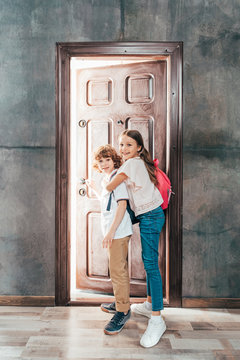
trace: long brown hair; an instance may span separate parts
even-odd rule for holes
[[[154,163],[150,155],[150,154],[144,146],[144,142],[142,136],[139,131],[135,130],[126,130],[121,133],[120,137],[124,135],[125,135],[134,139],[141,148],[138,153],[140,157],[144,162],[150,178],[150,180],[154,183],[155,187],[158,183],[157,179],[155,175],[155,168]]]

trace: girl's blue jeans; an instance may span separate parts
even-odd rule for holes
[[[141,240],[142,250],[142,258],[144,266],[146,272],[147,290],[147,295],[152,297],[152,311],[159,311],[163,309],[163,301],[162,280],[159,268],[158,261],[158,250],[160,233],[164,224],[165,220],[165,215],[160,205],[159,207],[153,210],[137,216],[139,223]]]

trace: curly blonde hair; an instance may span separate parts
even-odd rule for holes
[[[99,169],[98,165],[98,161],[102,158],[110,158],[112,159],[114,164],[114,168],[117,169],[122,165],[122,158],[118,155],[116,151],[111,145],[107,144],[107,145],[100,146],[94,153],[94,156],[93,167],[96,171],[101,172]]]

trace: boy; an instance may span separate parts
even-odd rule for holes
[[[100,198],[93,182],[86,180],[86,184],[96,192],[101,201],[101,224],[104,238],[102,243],[104,248],[108,248],[110,277],[112,281],[114,295],[116,302],[109,304],[102,304],[101,309],[106,312],[111,312],[115,314],[109,323],[105,326],[104,330],[105,334],[112,335],[116,334],[120,332],[131,315],[129,296],[130,289],[127,258],[128,252],[128,245],[132,232],[132,225],[130,217],[126,209],[129,198],[125,183],[121,184],[111,193],[106,190],[104,185],[102,191]],[[103,185],[110,181],[115,174],[122,163],[121,158],[113,147],[109,145],[105,145],[100,147],[94,154],[94,163],[93,168],[100,172],[105,174]]]

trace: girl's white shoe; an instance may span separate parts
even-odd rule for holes
[[[166,325],[164,320],[160,317],[160,319],[156,319],[159,321],[156,321],[153,317],[149,319],[148,326],[140,341],[140,345],[146,348],[148,348],[156,345],[159,341],[166,330]]]
[[[132,304],[131,307],[131,311],[134,313],[145,316],[149,318],[151,318],[152,311],[151,307],[150,310],[147,306],[146,302],[138,304]]]

